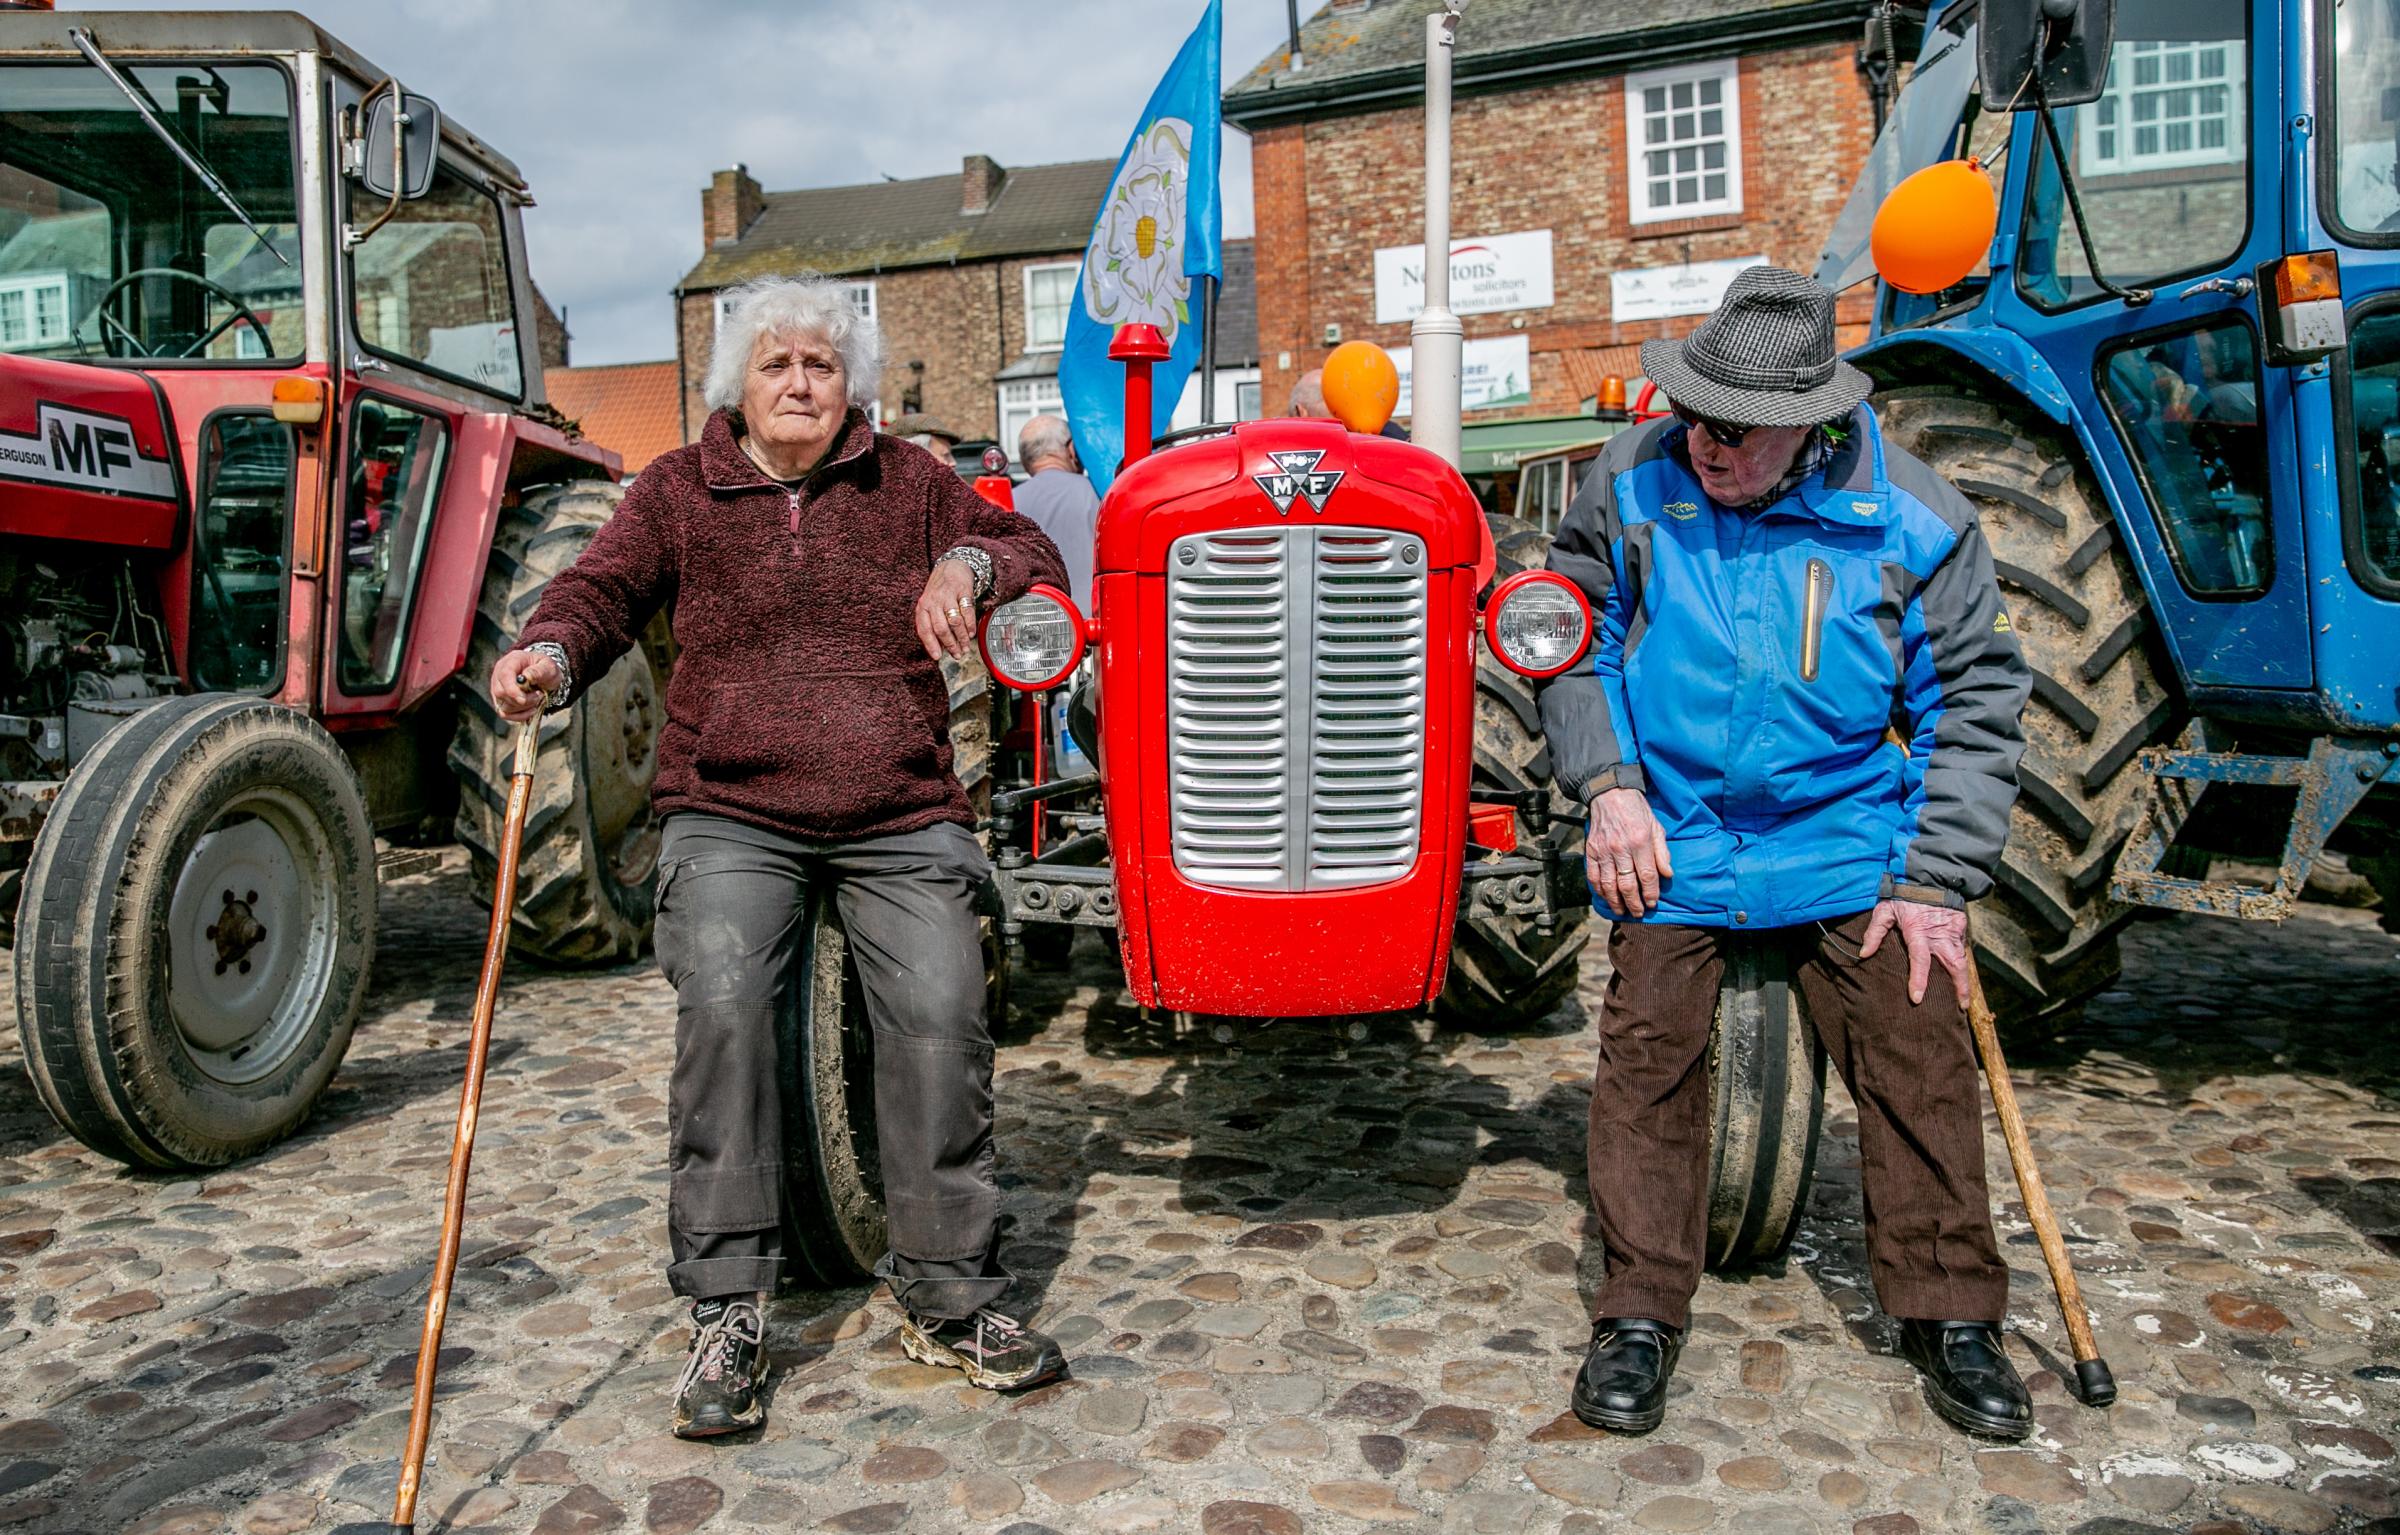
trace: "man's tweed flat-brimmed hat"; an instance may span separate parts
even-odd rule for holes
[[[1639,352],[1644,371],[1676,405],[1693,414],[1733,425],[1777,427],[1811,426],[1841,418],[1869,396],[1872,385],[1864,373],[1836,357],[1833,296],[1815,281],[1786,269],[1755,265],[1736,274],[1717,310],[1686,338],[1644,341]]]

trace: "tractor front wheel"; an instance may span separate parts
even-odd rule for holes
[[[365,992],[375,941],[374,849],[363,793],[345,756],[323,729],[296,712],[255,697],[206,696],[168,700],[130,718],[82,761],[43,825],[26,875],[15,983],[20,1031],[35,1090],[60,1124],[91,1148],[136,1167],[197,1168],[221,1165],[257,1151],[298,1128],[342,1061]]]

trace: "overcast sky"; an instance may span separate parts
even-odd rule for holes
[[[963,154],[985,152],[1007,166],[1117,156],[1150,92],[1203,9],[1202,0],[312,0],[112,0],[121,8],[184,9],[202,3],[253,9],[298,8],[517,162],[538,200],[524,215],[536,282],[568,315],[576,364],[671,358],[674,348],[669,288],[699,256],[699,194],[714,170],[744,162],[768,191],[957,172]],[[1229,83],[1281,44],[1286,28],[1284,0],[1224,0],[1224,75]],[[1224,166],[1226,234],[1250,233],[1248,141],[1228,131]]]

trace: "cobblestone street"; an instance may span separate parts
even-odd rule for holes
[[[661,1277],[672,996],[651,965],[576,977],[514,967],[504,994],[420,1529],[588,1532],[746,1529],[1297,1532],[1384,1527],[1448,1531],[2024,1532],[2361,1528],[2400,1515],[2392,1441],[2400,1415],[2400,951],[2367,914],[2314,907],[2283,929],[2183,917],[2132,930],[2127,976],[2069,1048],[2015,1062],[2036,1141],[2124,1395],[2106,1414],[2075,1405],[2060,1385],[2065,1339],[1994,1128],[1988,1148],[2014,1280],[2012,1345],[2041,1405],[2032,1445],[1980,1448],[1932,1419],[1865,1288],[1853,1118],[1836,1090],[1812,1205],[1788,1272],[1705,1283],[1665,1428],[1617,1443],[1563,1414],[1599,1256],[1583,1220],[1583,1118],[1600,945],[1588,950],[1583,1000],[1528,1038],[1478,1040],[1399,1020],[1175,1031],[1140,1019],[1088,935],[1070,975],[1024,979],[998,1064],[1010,1260],[1035,1318],[1070,1348],[1073,1380],[1008,1400],[902,1358],[892,1310],[862,1289],[785,1298],[772,1307],[773,1420],[763,1433],[701,1447],[664,1433],[686,1326]],[[482,927],[456,854],[442,872],[386,889],[377,985],[342,1075],[305,1134],[254,1162],[199,1179],[130,1174],[61,1136],[33,1099],[11,1028],[0,1039],[0,1525],[12,1530],[273,1535],[388,1518]]]

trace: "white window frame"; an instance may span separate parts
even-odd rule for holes
[[[877,284],[872,280],[849,280],[837,279],[837,284],[843,288],[855,312],[870,322],[877,321]],[[719,289],[712,292],[712,310],[714,327],[720,330],[724,322],[731,289]]]
[[[1688,218],[1738,214],[1743,211],[1742,155],[1738,60],[1730,58],[1711,62],[1631,73],[1624,77],[1628,153],[1626,157],[1631,221],[1635,226]],[[1669,147],[1687,143],[1706,144],[1721,137],[1726,146],[1726,195],[1721,198],[1660,205],[1652,203],[1646,158],[1653,148],[1648,138],[1643,94],[1650,89],[1710,80],[1721,82],[1722,134],[1668,141]]]
[[[0,289],[16,297],[21,304],[22,334],[0,340],[0,349],[15,350],[51,345],[69,339],[74,321],[72,300],[74,284],[65,270],[13,275],[0,280]],[[40,300],[46,296],[56,296],[58,304],[50,317],[59,323],[45,326]]]
[[[2120,41],[2115,46],[2104,94],[2077,124],[2078,173],[2084,175],[2111,175],[2186,168],[2243,164],[2247,158],[2245,39],[2237,37],[2186,42]],[[2218,114],[2202,114],[2195,99],[2191,113],[2170,119],[2162,111],[2175,92],[2201,93],[2212,88],[2226,91],[2224,143],[2210,147],[2199,144],[2201,124],[2218,119]],[[2162,146],[2169,125],[2188,122],[2193,128],[2193,145],[2179,151]],[[2146,124],[2135,119],[2138,97],[2159,97],[2162,115]],[[2136,83],[2139,61],[2147,56],[2159,58],[2161,79],[2149,84]],[[2161,136],[2162,148],[2144,153],[2136,144],[2138,129],[2155,125]],[[2204,76],[2198,72],[2202,53],[2223,50],[2223,72]],[[2193,75],[2181,81],[2165,78],[2173,60],[2189,58]]]
[[[1017,440],[1024,424],[1039,415],[1065,416],[1065,408],[1058,378],[1052,376],[1001,381],[995,389],[996,419],[999,444],[1013,461],[1017,454]]]
[[[1036,273],[1075,272],[1079,270],[1080,262],[1062,262],[1030,265],[1023,269],[1022,280],[1026,345],[1025,350],[1030,353],[1063,351],[1065,331],[1073,311],[1075,284],[1070,281],[1067,299],[1061,311],[1060,339],[1053,343],[1037,343],[1034,339],[1034,278]]]

